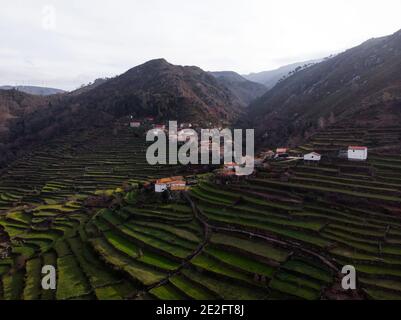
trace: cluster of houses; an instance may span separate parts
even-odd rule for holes
[[[367,160],[368,156],[368,148],[364,146],[349,146],[347,150],[341,150],[339,153],[339,157],[342,158],[346,158],[349,160],[354,160],[363,161]],[[315,162],[319,162],[321,159],[322,155],[316,152],[313,152],[306,154],[302,157],[304,161]]]
[[[223,168],[215,170],[214,172],[215,176],[215,183],[218,184],[228,184],[235,181],[245,180],[251,176],[249,175],[245,175],[241,174],[234,169],[239,165],[235,162],[231,162],[229,163],[224,164]]]
[[[187,187],[186,182],[183,176],[174,176],[172,177],[164,178],[156,180],[154,184],[154,189],[156,193],[161,193],[167,190],[174,191],[182,191],[187,190]]]
[[[141,120],[137,119],[134,119],[133,116],[130,116],[129,126],[132,128],[139,128],[144,124],[153,124],[154,120],[154,118],[152,117],[147,117]]]
[[[290,157],[287,148],[277,148],[275,152],[271,150],[260,153],[260,158],[254,160],[257,167],[259,162],[264,163],[268,159],[280,160],[281,159],[302,159],[306,162],[318,162],[322,160],[322,155],[316,152],[311,152],[299,157]],[[349,160],[356,160],[363,161],[367,160],[368,156],[368,148],[364,146],[349,146],[348,149],[340,151],[338,156],[341,158],[345,158]]]
[[[166,130],[166,125],[164,124],[155,124],[154,121],[155,121],[154,117],[146,117],[142,119],[135,119],[131,114],[129,122],[129,126],[132,128],[139,128],[144,125],[149,125],[153,126],[154,129],[165,130]],[[192,123],[181,123],[179,126],[180,129],[184,129],[192,128],[194,127]]]

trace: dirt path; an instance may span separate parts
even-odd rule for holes
[[[201,243],[197,247],[189,256],[187,256],[178,268],[168,274],[167,277],[156,283],[146,288],[146,292],[158,287],[162,286],[168,283],[170,278],[174,277],[175,275],[179,274],[182,269],[188,266],[191,260],[200,254],[201,254],[204,248],[208,244],[210,237],[210,228],[208,224],[202,220],[201,216],[196,206],[185,191],[181,193],[190,205],[195,219],[202,225],[203,229],[203,239]],[[142,293],[140,292],[136,295],[138,296]]]
[[[200,208],[198,208],[194,202],[190,198],[188,194],[185,195],[188,197],[191,205],[195,207],[195,211],[197,211],[199,220],[207,227],[209,233],[211,230],[224,231],[243,234],[250,237],[262,239],[269,242],[281,245],[293,251],[295,247],[299,251],[300,251],[313,256],[317,258],[331,269],[337,273],[340,271],[335,262],[328,258],[324,256],[309,249],[303,248],[302,244],[289,240],[281,240],[256,233],[244,230],[238,229],[234,227],[221,227],[212,225],[208,223],[205,215]]]

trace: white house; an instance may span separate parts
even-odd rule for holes
[[[320,161],[321,159],[321,155],[315,152],[310,152],[312,153],[305,154],[303,158],[305,162],[306,161]]]
[[[168,189],[168,187],[166,183],[157,183],[156,181],[155,186],[155,192],[161,193],[162,192],[163,192]]]
[[[138,121],[131,121],[130,123],[130,127],[133,128],[139,128],[141,125],[142,124]]]
[[[233,162],[229,162],[231,163],[226,163],[224,164],[224,168],[227,170],[234,170],[236,168],[237,164]]]
[[[363,146],[349,146],[348,149],[348,159],[351,160],[367,160],[368,154],[368,148]]]

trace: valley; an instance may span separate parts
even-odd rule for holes
[[[401,260],[401,176],[396,174],[401,162],[401,156],[372,152],[368,162],[351,162],[329,156],[317,165],[309,165],[300,160],[268,161],[268,168],[259,169],[249,178],[222,185],[214,173],[197,173],[197,183],[173,200],[162,199],[146,186],[152,179],[181,174],[187,176],[195,171],[177,166],[151,166],[146,163],[144,139],[122,122],[116,122],[113,127],[84,131],[79,134],[56,139],[5,169],[0,180],[1,200],[0,235],[2,251],[0,297],[7,299],[268,299],[401,299],[401,275],[398,270]],[[314,149],[327,155],[337,147],[355,143],[367,143],[373,151],[382,140],[398,139],[401,129],[395,128],[361,135],[362,130],[346,131],[334,128],[315,135],[309,143],[292,150],[294,154]],[[358,290],[351,294],[340,289],[340,270],[344,264],[355,265],[358,275]],[[43,290],[40,285],[40,269],[45,264],[56,265],[58,286],[55,292]]]
[[[0,300],[401,300],[401,77],[401,30],[389,36],[371,39],[355,47],[325,59],[287,66],[275,70],[242,76],[232,71],[205,71],[198,67],[175,65],[164,59],[153,59],[132,68],[117,76],[101,78],[68,93],[52,88],[20,87],[0,91]],[[150,143],[146,141],[146,131],[152,129],[165,131],[170,121],[176,121],[194,137],[204,128],[253,129],[250,141],[243,139],[242,146],[255,143],[255,156],[243,157],[253,163],[251,174],[239,174],[240,163],[190,165],[150,163],[146,156]],[[55,290],[46,290],[41,286],[42,266],[55,266],[57,285]],[[343,266],[354,266],[356,271],[356,290],[345,290],[341,284]],[[191,139],[185,135],[173,134],[178,144]],[[209,138],[200,145],[214,146]],[[169,159],[167,154],[158,155],[162,159]]]

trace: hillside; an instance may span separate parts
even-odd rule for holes
[[[292,72],[298,68],[304,68],[323,61],[320,59],[316,60],[312,60],[301,62],[295,63],[288,65],[283,66],[273,70],[251,73],[246,75],[242,75],[242,77],[250,81],[262,84],[269,89],[273,88],[282,78],[288,76]]]
[[[301,71],[283,81],[251,105],[249,116],[250,121],[256,129],[260,142],[265,145],[290,144],[296,145],[310,136],[318,129],[323,129],[329,125],[340,125],[344,127],[389,127],[399,124],[401,117],[401,64],[401,31],[390,36],[370,40],[335,57]]]
[[[96,79],[92,82],[88,84],[84,85],[83,85],[77,89],[70,92],[70,94],[75,95],[81,94],[82,93],[87,92],[97,87],[102,84],[103,84],[109,80],[109,78],[100,78]]]
[[[253,82],[246,79],[240,75],[234,72],[230,71],[223,71],[219,72],[210,72],[213,76],[217,78],[220,83],[226,87],[240,100],[243,105],[248,106],[252,101],[261,96],[267,91],[267,88],[263,85],[259,83]]]
[[[51,96],[43,108],[35,108],[35,112],[28,115],[21,113],[17,121],[11,121],[7,120],[14,111],[5,113],[3,117],[7,123],[3,128],[4,134],[0,141],[2,150],[9,155],[1,160],[12,157],[22,149],[26,148],[36,143],[45,143],[48,139],[74,131],[94,126],[100,127],[109,125],[112,121],[123,116],[134,115],[139,117],[151,115],[158,121],[174,120],[191,122],[205,125],[230,122],[242,112],[243,104],[230,90],[223,86],[211,75],[197,67],[181,66],[174,66],[163,59],[153,60],[129,70],[125,73],[79,94],[73,93],[62,95]],[[21,93],[13,94],[20,99],[39,99]],[[8,97],[13,97],[11,92]]]
[[[361,299],[401,299],[400,247],[401,237],[401,221],[400,212],[401,194],[400,155],[372,154],[367,162],[325,159],[315,166],[295,161],[269,161],[267,170],[261,170],[247,179],[222,183],[214,173],[196,176],[197,184],[171,202],[158,196],[147,183],[157,178],[185,174],[188,167],[149,165],[145,159],[146,144],[123,120],[110,126],[63,136],[16,161],[0,177],[0,241],[5,259],[0,260],[0,299],[199,299],[238,300],[261,299],[276,300]],[[43,290],[38,280],[42,266],[57,264],[57,290]],[[340,270],[347,264],[355,266],[358,276],[358,290],[342,291]],[[337,130],[330,132],[330,141],[340,145],[346,138],[359,140],[358,132],[344,132]],[[324,137],[320,136],[314,143],[322,144]]]
[[[12,90],[14,89],[28,94],[35,95],[45,96],[57,94],[65,93],[66,91],[59,89],[43,87],[33,86],[0,86],[1,91],[2,90]]]
[[[39,109],[48,105],[49,99],[44,97],[26,94],[16,90],[0,90],[0,141],[7,139],[12,132],[10,132],[10,128],[17,124],[19,120],[23,118],[28,118],[34,112]]]

